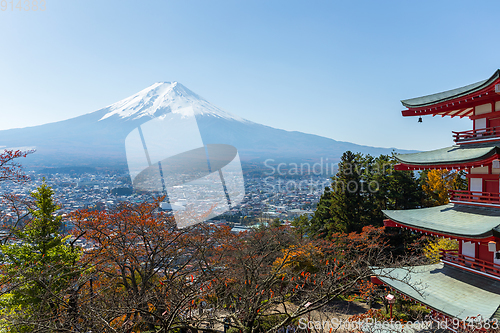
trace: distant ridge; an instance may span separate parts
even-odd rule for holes
[[[414,152],[388,148],[381,148],[359,145],[295,131],[288,131],[274,128],[249,121],[216,107],[178,82],[158,82],[129,97],[93,112],[67,120],[37,126],[0,131],[0,147],[36,147],[36,153],[30,156],[22,163],[31,168],[61,167],[76,166],[126,168],[125,138],[133,129],[155,117],[163,117],[170,112],[179,113],[189,106],[194,112],[204,144],[215,144],[219,143],[230,144],[237,148],[244,167],[246,162],[260,163],[271,158],[275,163],[284,162],[316,162],[321,159],[335,162],[339,160],[343,152],[349,150],[375,156],[382,154],[389,154],[394,150],[398,152]]]

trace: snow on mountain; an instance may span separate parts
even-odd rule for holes
[[[158,82],[146,88],[131,96],[97,111],[107,111],[99,121],[110,118],[115,115],[125,120],[129,119],[136,120],[145,117],[160,117],[169,112],[178,113],[186,112],[186,108],[191,106],[195,115],[208,116],[243,122],[248,122],[247,120],[231,114],[216,107],[178,82]]]
[[[283,161],[297,163],[314,163],[321,160],[338,161],[345,150],[368,153],[374,156],[392,153],[392,148],[378,148],[358,145],[300,132],[282,130],[245,120],[220,109],[178,83],[161,82],[152,85],[127,98],[99,110],[77,117],[44,125],[0,131],[0,147],[36,147],[36,152],[23,160],[23,164],[39,167],[78,166],[93,166],[126,167],[125,138],[136,128],[156,117],[161,118],[171,112],[175,113],[194,112],[201,137],[204,144],[228,144],[236,148],[243,163],[258,163],[270,159],[276,162]]]

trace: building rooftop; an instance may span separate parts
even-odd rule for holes
[[[384,215],[394,222],[400,223],[402,227],[408,227],[441,235],[449,235],[457,238],[472,239],[485,238],[500,235],[500,210],[498,209],[464,205],[449,204],[441,206],[426,208],[403,210],[383,210]]]
[[[498,79],[500,78],[500,70],[497,70],[491,77],[485,80],[458,88],[442,92],[410,99],[403,100],[401,101],[404,106],[410,108],[416,108],[428,106],[444,102],[465,96],[478,92],[494,83]]]
[[[396,155],[397,160],[401,162],[404,166],[398,166],[398,169],[403,169],[400,167],[407,167],[414,168],[423,167],[428,168],[432,166],[441,167],[456,165],[464,165],[468,167],[479,166],[483,163],[485,163],[496,156],[500,155],[500,148],[497,146],[498,142],[496,143],[489,143],[462,145],[457,145],[430,151],[408,154],[404,154]]]
[[[373,269],[378,278],[387,285],[397,290],[403,294],[444,314],[462,320],[480,315],[484,319],[500,318],[499,312],[500,300],[500,282],[492,279],[441,263],[438,264],[412,267]]]

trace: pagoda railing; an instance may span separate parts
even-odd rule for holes
[[[500,265],[495,264],[495,263],[472,257],[458,253],[458,250],[446,250],[440,249],[440,258],[443,262],[447,262],[455,264],[475,270],[500,277]]]
[[[500,205],[500,193],[484,192],[473,191],[455,190],[449,190],[450,201],[459,201],[477,203],[483,203]]]
[[[455,143],[470,141],[473,140],[485,139],[497,137],[500,137],[500,125],[495,127],[489,127],[480,129],[464,131],[458,132],[452,131]]]

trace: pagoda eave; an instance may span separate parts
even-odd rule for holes
[[[475,237],[473,238],[461,235],[457,235],[433,230],[420,228],[388,219],[385,219],[383,222],[385,227],[397,227],[431,236],[460,240],[467,242],[486,242],[495,241],[499,239],[492,235],[494,234],[483,237]]]
[[[379,281],[402,295],[411,299],[449,318],[457,318],[464,321],[479,315],[485,319],[499,319],[498,309],[500,305],[500,280],[491,280],[487,277],[466,271],[461,268],[441,263],[429,265],[395,268],[371,268]]]
[[[468,117],[472,117],[474,114],[474,107],[459,107],[461,108],[454,107],[449,108],[444,108],[446,109],[441,108],[439,109],[435,108],[419,110],[420,109],[410,109],[401,111],[403,117],[418,116],[433,115],[431,116],[441,115],[442,117],[449,116],[453,118],[457,116],[461,118]]]
[[[481,167],[491,164],[493,160],[500,158],[500,154],[496,154],[488,158],[477,161],[463,161],[446,164],[411,164],[399,163],[394,166],[394,169],[399,171],[428,170],[464,170],[472,168]]]
[[[435,94],[410,99],[401,101],[404,106],[409,109],[402,111],[402,115],[406,117],[411,116],[436,115],[456,117],[454,116],[465,117],[470,117],[474,115],[474,107],[480,104],[492,103],[497,99],[495,85],[500,83],[500,70],[498,70],[488,79],[466,86]]]
[[[483,143],[481,144],[463,146],[457,145],[437,150],[417,153],[396,155],[396,159],[400,162],[394,166],[395,170],[405,171],[434,169],[445,170],[460,170],[484,166],[491,164],[493,160],[500,158],[500,148],[493,145]]]
[[[394,170],[401,171],[409,171],[432,170],[465,170],[470,168],[484,165],[487,163],[477,164],[470,163],[456,164],[448,164],[442,165],[438,164],[428,165],[421,165],[409,164],[399,163],[394,166]]]
[[[384,225],[390,227],[396,227],[405,228],[416,232],[448,238],[458,239],[466,241],[485,242],[493,241],[495,237],[498,238],[500,231],[500,210],[497,208],[472,206],[451,203],[446,205],[424,208],[401,210],[384,210],[382,211],[386,218]]]

